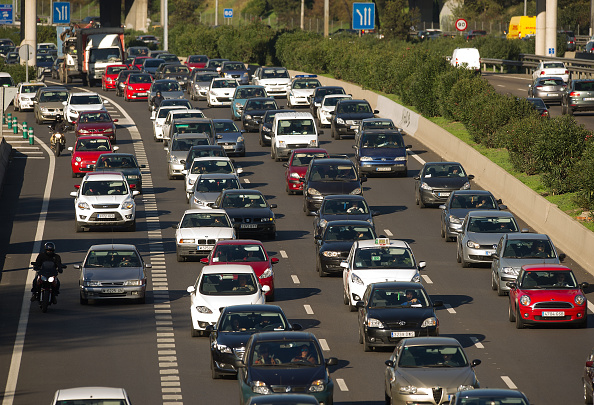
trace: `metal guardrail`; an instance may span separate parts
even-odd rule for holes
[[[531,74],[538,65],[540,61],[544,60],[564,62],[570,73],[571,78],[575,79],[590,78],[594,78],[594,60],[570,58],[545,57],[538,55],[524,54],[520,54],[520,60],[508,60],[485,58],[481,58],[481,62],[483,66],[483,71],[487,71],[488,67],[492,67],[494,72],[496,72],[498,67],[501,74],[503,73],[505,67],[513,67],[520,70],[524,70],[526,74]]]

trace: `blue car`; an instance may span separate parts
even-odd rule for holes
[[[411,148],[411,145],[405,145],[401,134],[398,130],[380,129],[364,130],[356,143],[353,147],[356,151],[355,156],[358,172],[361,176],[363,173],[372,174],[394,174],[407,177],[407,149]]]
[[[37,70],[43,69],[43,74],[51,74],[51,69],[54,62],[54,57],[50,54],[44,54],[38,53],[36,57],[36,66]]]
[[[154,58],[143,59],[142,71],[146,73],[148,73],[154,76],[155,75],[157,70],[161,64],[165,63],[164,59]]]
[[[221,77],[227,78],[234,79],[241,85],[249,83],[249,74],[248,70],[242,62],[234,61],[224,61],[221,66],[220,73]]]
[[[266,92],[264,86],[254,85],[241,85],[236,88],[231,105],[231,117],[233,120],[237,120],[241,119],[242,113],[245,105],[248,99],[256,97],[267,97]]]
[[[228,156],[245,156],[245,148],[244,135],[245,130],[239,130],[232,120],[224,119],[213,119],[215,130],[216,144],[222,146]]]

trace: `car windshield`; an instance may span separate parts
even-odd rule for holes
[[[82,123],[99,123],[112,122],[112,120],[108,113],[104,112],[100,112],[96,113],[84,113],[79,116],[79,122]]]
[[[347,199],[341,200],[335,199],[331,199],[323,202],[323,204],[320,210],[322,214],[327,215],[338,215],[351,214],[356,215],[365,214],[369,214],[368,206],[364,200],[358,200],[360,199],[352,200]]]
[[[371,308],[399,308],[403,307],[426,308],[430,306],[430,304],[425,290],[421,288],[405,289],[381,288],[375,288],[369,299],[368,306]]]
[[[76,148],[74,149],[78,152],[91,151],[107,151],[111,149],[110,144],[108,139],[78,139],[76,143]]]
[[[172,54],[160,54],[158,57],[166,62],[179,62],[179,60],[177,56]]]
[[[386,269],[403,268],[412,269],[416,268],[414,258],[410,249],[401,247],[385,246],[387,247],[379,247],[361,248],[356,250],[353,262],[353,267],[356,269],[369,269],[373,270]],[[366,239],[374,239],[372,237]]]
[[[51,55],[47,54],[38,54],[36,57],[37,62],[53,62],[54,59],[53,59]]]
[[[315,134],[315,125],[313,119],[279,119],[277,131],[279,135],[304,135]]]
[[[315,79],[298,79],[293,82],[293,89],[314,89],[320,86],[321,86],[319,80]]]
[[[156,91],[167,92],[180,92],[181,90],[179,83],[176,81],[168,81],[166,82],[154,83],[152,87],[152,92],[158,92]]]
[[[239,130],[233,121],[229,120],[230,121],[219,121],[214,123],[215,127],[215,132],[218,133],[239,132]]]
[[[338,101],[342,99],[346,99],[351,98],[348,96],[346,97],[325,97],[323,101],[323,105],[329,107],[335,107]]]
[[[519,288],[524,289],[574,289],[578,287],[577,282],[572,271],[526,271],[521,278],[519,285]]]
[[[559,69],[565,69],[565,65],[561,62],[550,62],[548,63],[544,63],[543,66],[546,69],[550,68]]]
[[[291,162],[291,166],[300,167],[308,166],[310,162],[313,158],[326,158],[328,154],[324,153],[295,153]]]
[[[399,133],[364,133],[361,138],[361,146],[364,148],[404,148],[404,143],[402,137]]]
[[[152,83],[152,79],[151,75],[147,74],[133,74],[129,76],[129,83],[133,84],[138,83],[147,84]]]
[[[146,61],[145,59],[143,66],[146,68],[154,68],[159,66],[165,62],[164,60],[160,59],[147,59]]]
[[[226,160],[211,160],[205,159],[203,160],[195,160],[192,165],[190,172],[192,174],[205,174],[209,173],[211,174],[215,173],[228,174],[234,173],[233,167],[230,161]]]
[[[181,108],[174,108],[164,107],[160,107],[157,114],[157,118],[166,118],[168,113],[171,111],[175,110],[179,110]]]
[[[236,92],[235,98],[240,99],[246,99],[252,97],[266,97],[266,93],[264,88],[256,87],[258,88],[238,88]]]
[[[337,107],[337,113],[372,113],[371,109],[368,103],[352,103],[339,103]]]
[[[512,258],[533,259],[542,258],[546,259],[551,258],[557,258],[551,243],[548,239],[536,239],[532,240],[524,239],[508,239],[505,246],[502,256],[508,258]]]
[[[258,194],[249,194],[229,194],[225,196],[223,201],[222,208],[267,208],[267,204],[262,195]]]
[[[190,63],[205,63],[209,60],[208,59],[206,56],[200,55],[191,55],[190,57],[189,55],[187,62]]]
[[[470,216],[467,229],[468,232],[483,233],[503,233],[518,232],[518,227],[514,218],[510,217],[486,217]]]
[[[186,168],[189,169],[192,164],[194,159],[200,157],[226,157],[225,151],[221,148],[192,148],[190,151],[186,160]],[[198,146],[203,146],[202,144]]]
[[[180,228],[187,228],[210,227],[232,227],[226,214],[222,213],[186,213],[183,217],[180,223]]]
[[[205,73],[201,74],[197,74],[195,77],[195,81],[198,82],[208,82],[212,81],[213,78],[215,78],[219,77],[219,75],[215,73]]]
[[[289,367],[314,367],[322,364],[323,359],[317,345],[312,341],[294,341],[290,340],[274,341],[267,340],[266,342],[261,342],[254,344],[253,349],[249,355],[248,363],[252,366],[273,366],[286,368]]]
[[[200,280],[199,289],[200,294],[207,295],[252,295],[258,291],[258,282],[256,279],[254,274],[244,273],[239,274],[233,273],[218,273],[214,274],[204,274]]]
[[[0,77],[0,86],[14,86],[14,83],[12,78],[10,77]]]
[[[212,262],[262,262],[268,260],[262,246],[257,244],[249,245],[248,244],[242,245],[228,245],[219,245],[213,253],[212,256]]]
[[[327,229],[324,235],[324,241],[347,241],[366,240],[375,238],[375,233],[371,227],[367,226],[339,225],[330,225]]]
[[[529,405],[524,399],[516,396],[510,397],[511,396],[499,395],[491,396],[482,394],[480,395],[474,395],[469,392],[471,391],[464,391],[464,395],[460,396],[456,403],[462,405],[490,405],[494,404],[501,405]]]
[[[262,69],[262,76],[261,74],[262,79],[281,78],[289,78],[289,75],[286,69]]]
[[[426,166],[423,172],[422,177],[427,178],[447,178],[466,177],[466,174],[460,164],[434,164]]]
[[[406,368],[411,367],[467,367],[468,363],[465,355],[461,348],[457,346],[449,346],[432,345],[428,346],[408,346],[404,347],[398,359],[398,367],[402,367]]]
[[[111,195],[125,195],[129,194],[128,188],[125,181],[117,180],[108,180],[104,181],[88,181],[84,182],[81,190],[81,194],[86,196]]]
[[[200,111],[192,111],[182,110],[178,109],[173,115],[172,113],[172,119],[194,118],[205,118],[204,114]]]
[[[313,181],[351,181],[358,180],[353,166],[349,165],[333,165],[321,164],[312,166],[310,178]]]
[[[87,257],[83,267],[105,268],[134,267],[141,267],[141,259],[135,251],[127,250],[92,250],[87,256]],[[98,402],[91,402],[94,405]]]
[[[69,103],[71,105],[82,105],[101,104],[102,102],[99,96],[97,95],[82,95],[80,96],[71,96]]]
[[[131,156],[125,156],[112,154],[108,154],[110,155],[102,157],[98,160],[96,165],[96,169],[111,168],[138,168],[138,165],[135,159]]]
[[[174,133],[181,133],[179,134],[188,133],[200,133],[210,135],[212,130],[212,122],[192,122],[190,123],[174,123],[175,128],[174,129]],[[176,116],[176,119],[181,118]]]
[[[219,321],[218,332],[233,332],[231,333],[245,332],[251,334],[262,331],[275,331],[287,330],[289,327],[285,319],[280,313],[274,312],[259,312],[252,311],[248,312],[229,312]]]
[[[62,102],[67,100],[68,96],[69,95],[67,91],[59,91],[55,92],[51,91],[46,91],[48,92],[42,92],[39,97],[39,101],[40,103],[51,102]]]
[[[455,209],[497,209],[498,206],[494,198],[490,195],[475,195],[461,194],[457,194],[451,198],[450,208]]]
[[[546,109],[546,105],[542,99],[538,98],[529,98],[528,100],[535,108],[540,109]]]
[[[239,189],[240,186],[236,178],[232,177],[226,178],[201,178],[196,182],[195,189],[196,193],[218,193],[224,190],[229,189]]]
[[[188,151],[191,147],[201,145],[209,145],[209,140],[205,137],[198,137],[196,138],[174,139],[172,143],[171,150],[174,151]]]
[[[182,106],[187,108],[185,109],[190,109],[193,107],[192,106],[188,100],[184,99],[166,99],[161,102],[161,107],[170,106]]]
[[[538,86],[564,86],[565,84],[562,79],[547,78],[543,78],[545,79],[540,79],[536,81],[535,85]]]
[[[186,74],[190,72],[189,68],[187,66],[179,65],[175,65],[173,66],[169,66],[165,68],[164,73],[167,74]]]
[[[255,110],[273,110],[278,108],[276,101],[272,100],[248,100],[248,101],[245,106],[244,111]]]
[[[21,89],[21,93],[26,93],[28,94],[37,92],[39,88],[46,87],[42,85],[29,85],[27,86],[22,86]]]
[[[90,48],[90,53],[89,62],[93,63],[96,62],[116,62],[121,59],[120,48]]]
[[[233,80],[213,80],[211,84],[212,89],[213,88],[235,88],[238,86],[237,81]]]
[[[245,65],[241,63],[227,63],[229,62],[222,64],[222,70],[236,71],[241,70],[246,70],[245,67]]]
[[[345,94],[345,92],[343,88],[324,88],[316,90],[316,96],[314,97],[321,98],[322,98],[327,95],[338,94]]]
[[[125,66],[111,66],[107,68],[106,73],[107,74],[117,74],[121,71],[125,70],[128,68]]]

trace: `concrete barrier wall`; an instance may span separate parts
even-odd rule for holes
[[[6,142],[5,138],[3,136],[0,142],[0,194],[4,184],[5,172],[6,174],[12,147],[12,146]]]
[[[501,198],[510,210],[522,218],[536,232],[549,234],[556,246],[588,271],[594,275],[594,233],[559,209],[556,205],[551,203],[470,146],[442,128],[414,112],[384,97],[355,85],[329,78],[318,77],[322,85],[339,85],[344,87],[346,92],[354,97],[367,99],[374,109],[380,110],[380,116],[390,118],[409,135],[415,138],[447,160],[459,161],[468,172],[475,175],[474,182],[483,188],[492,192],[497,198]],[[291,75],[307,73],[291,71]]]

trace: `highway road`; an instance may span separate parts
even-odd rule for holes
[[[119,121],[118,144],[123,152],[134,152],[144,165],[145,192],[137,197],[138,221],[137,232],[102,230],[77,234],[74,230],[74,206],[69,194],[80,180],[70,177],[70,157],[67,153],[55,159],[55,170],[51,176],[52,158],[41,145],[17,144],[0,201],[0,254],[3,273],[0,296],[0,396],[14,388],[14,396],[4,394],[2,405],[22,405],[50,402],[56,389],[90,385],[125,387],[135,404],[237,404],[239,392],[236,379],[211,380],[208,338],[191,338],[187,286],[193,284],[201,266],[199,262],[176,262],[173,224],[177,223],[186,207],[182,180],[167,180],[164,146],[154,141],[146,102],[127,103],[98,87],[93,89],[111,101],[107,108]],[[372,208],[382,213],[375,219],[378,232],[410,243],[417,260],[427,261],[422,281],[433,298],[445,301],[445,307],[438,309],[441,335],[455,337],[463,344],[469,358],[483,360],[476,370],[482,387],[517,388],[525,392],[534,404],[581,404],[581,375],[585,358],[594,342],[594,319],[590,311],[588,329],[547,327],[518,330],[507,319],[507,298],[497,296],[490,288],[490,267],[462,268],[455,260],[455,244],[445,242],[439,235],[439,208],[421,209],[414,204],[413,179],[424,161],[440,160],[439,151],[432,151],[409,135],[405,143],[413,145],[407,178],[371,178],[364,185],[364,195]],[[276,205],[278,236],[276,241],[264,241],[268,252],[281,260],[275,267],[277,302],[292,321],[300,323],[322,341],[325,356],[338,357],[339,365],[330,368],[335,384],[335,402],[341,404],[383,404],[384,369],[391,350],[364,353],[357,339],[357,314],[349,312],[342,302],[341,277],[319,278],[316,272],[311,218],[302,213],[302,196],[285,194],[283,165],[270,159],[269,149],[258,146],[258,134],[245,133],[247,156],[235,160],[245,170],[241,177],[244,187],[261,190]],[[120,303],[78,304],[78,273],[74,268],[92,243],[135,243],[152,267],[146,305]],[[67,268],[64,272],[59,303],[43,315],[36,305],[29,306],[29,263],[35,254],[36,234],[38,241],[53,240]],[[331,152],[353,155],[352,140],[331,141],[329,129],[325,129],[320,145]],[[192,103],[212,118],[230,118],[230,108],[210,108],[202,101]],[[38,225],[48,177],[53,179],[44,227]],[[594,283],[594,277],[568,259],[565,263],[573,268],[579,280]],[[33,125],[39,141],[50,144],[46,126]],[[488,79],[509,83],[525,88],[525,81],[505,77]],[[20,121],[34,122],[33,113],[17,113]],[[74,134],[68,134],[68,145],[73,145]],[[593,289],[587,291],[587,298],[594,300]]]

